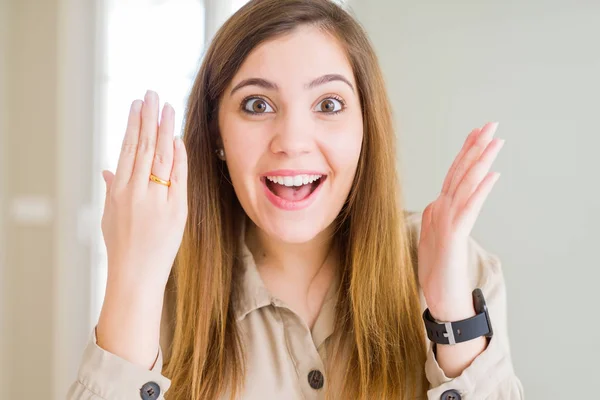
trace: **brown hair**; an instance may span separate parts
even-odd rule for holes
[[[176,290],[176,316],[173,342],[165,373],[173,382],[166,396],[171,399],[213,399],[228,392],[234,399],[242,390],[245,374],[244,351],[233,313],[234,273],[240,266],[240,225],[245,214],[234,192],[225,163],[214,156],[219,138],[218,106],[224,92],[244,60],[255,47],[263,42],[291,32],[298,26],[308,24],[317,27],[338,40],[345,50],[357,84],[363,116],[363,144],[352,189],[336,221],[336,240],[341,246],[339,265],[341,270],[340,294],[337,299],[334,335],[327,345],[332,346],[331,359],[341,357],[345,362],[325,363],[338,366],[337,372],[343,381],[334,383],[338,391],[333,397],[347,399],[408,399],[423,395],[424,383],[425,344],[416,279],[402,207],[400,186],[396,166],[395,138],[390,107],[376,56],[365,32],[352,16],[333,2],[326,0],[253,0],[237,11],[218,31],[206,53],[189,98],[184,134],[189,162],[189,215],[183,240],[171,278]]]

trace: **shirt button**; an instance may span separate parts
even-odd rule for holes
[[[159,398],[160,392],[160,388],[158,384],[154,382],[148,382],[144,384],[140,390],[140,395],[143,400],[154,400]]]
[[[308,377],[308,381],[312,389],[320,389],[323,387],[324,383],[324,378],[322,373],[318,370],[313,370],[309,372]]]
[[[461,400],[461,396],[457,391],[452,389],[453,390],[448,390],[444,392],[441,396],[440,400]]]

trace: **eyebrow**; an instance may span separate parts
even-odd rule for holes
[[[265,79],[259,78],[250,78],[242,81],[235,86],[231,91],[230,96],[240,89],[246,86],[258,86],[268,90],[279,90],[278,85],[272,82]],[[306,90],[307,89],[311,89],[317,86],[322,85],[329,82],[336,81],[340,81],[346,83],[350,87],[353,92],[355,91],[353,86],[349,80],[342,75],[338,74],[327,74],[313,80],[304,86]]]

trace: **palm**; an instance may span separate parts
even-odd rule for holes
[[[430,213],[424,213],[418,250],[419,270],[419,283],[426,297],[427,304],[434,306],[442,302],[442,299],[458,299],[467,289],[465,285],[469,282],[463,267],[467,262],[467,244],[468,234],[457,233],[454,227],[452,215],[447,211],[451,209],[451,200],[448,196],[440,195],[430,206]]]

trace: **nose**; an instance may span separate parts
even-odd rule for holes
[[[296,111],[297,112],[287,114],[280,119],[275,127],[275,132],[270,144],[271,151],[275,154],[284,154],[290,157],[294,157],[311,152],[314,147],[314,137],[315,125],[310,115]]]

